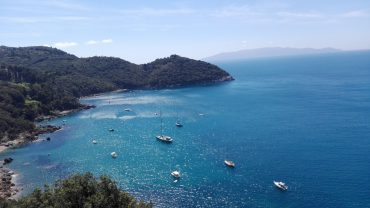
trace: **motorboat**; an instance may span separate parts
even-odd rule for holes
[[[124,109],[124,111],[129,112],[133,111],[129,108],[125,108],[127,109]]]
[[[180,178],[181,176],[180,172],[178,171],[175,171],[171,172],[171,175],[176,178]]]
[[[278,188],[284,191],[288,190],[288,186],[283,182],[279,181],[281,182],[275,181],[273,181],[274,185]]]
[[[112,152],[111,154],[112,158],[115,158],[119,155],[115,152]]]
[[[97,144],[97,141],[96,140],[92,140],[93,145],[94,144]]]
[[[229,160],[225,160],[224,162],[226,166],[227,165],[229,167],[234,168],[235,167],[235,163],[233,161]]]
[[[176,127],[183,127],[183,125],[178,121],[175,123]]]
[[[112,128],[108,130],[111,132],[113,132],[115,130]]]

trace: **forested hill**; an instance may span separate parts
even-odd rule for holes
[[[228,73],[216,66],[202,61],[198,61],[174,55],[167,58],[158,59],[148,64],[137,65],[121,59],[112,57],[100,57],[80,58],[57,49],[48,47],[19,47],[19,48],[0,46],[0,139],[5,140],[14,138],[20,132],[34,128],[32,121],[40,115],[49,115],[56,111],[68,110],[80,107],[78,97],[125,88],[126,89],[136,89],[161,88],[201,84],[232,80],[232,78]]]

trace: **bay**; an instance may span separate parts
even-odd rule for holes
[[[232,74],[236,81],[215,85],[158,90],[133,91],[124,93],[109,93],[92,97],[82,98],[81,102],[96,105],[96,108],[68,115],[42,124],[62,125],[63,129],[52,134],[43,135],[42,139],[50,137],[51,141],[35,142],[24,147],[1,153],[1,157],[14,157],[10,167],[20,174],[18,181],[24,188],[24,194],[35,188],[77,172],[90,171],[96,175],[107,174],[117,181],[122,188],[142,200],[151,201],[158,207],[352,207],[370,207],[370,114],[370,51],[318,55],[259,59],[217,63],[221,67]],[[158,112],[162,112],[164,133],[173,137],[173,144],[160,143],[155,137],[162,130]],[[273,180],[281,180],[287,183],[289,190],[283,193],[272,185]],[[179,170],[183,176],[176,183],[169,173],[174,170]],[[224,165],[225,159],[233,160],[237,165],[233,170]],[[174,125],[178,118],[184,126],[180,129]],[[109,154],[115,150],[119,156],[113,160]],[[92,144],[94,138],[99,144]],[[116,131],[110,132],[110,127]],[[128,113],[127,108],[133,109]]]

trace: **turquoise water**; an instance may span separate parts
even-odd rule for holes
[[[84,111],[51,121],[50,124],[62,125],[66,121],[62,130],[42,137],[51,137],[51,142],[37,142],[22,148],[2,153],[2,157],[11,156],[16,160],[9,166],[23,175],[18,179],[26,191],[76,172],[90,171],[98,175],[108,174],[118,181],[120,186],[141,199],[155,203],[159,207],[333,207],[370,207],[370,51],[327,55],[238,61],[218,64],[237,78],[233,82],[210,86],[150,91],[135,91],[127,93],[112,93],[82,99],[83,103],[95,104],[97,108]],[[173,144],[164,144],[154,138],[160,131],[159,110],[163,115],[164,132],[174,138]],[[272,180],[283,180],[289,187],[288,192],[281,192],[273,186]],[[224,159],[231,159],[237,164],[235,169],[226,168],[223,163]],[[181,171],[182,177],[176,184],[170,174],[174,170]],[[184,124],[184,128],[175,128],[176,117]],[[113,160],[110,154],[114,150],[120,155]],[[93,138],[99,142],[95,146],[91,142]],[[131,108],[133,112],[125,112],[124,108]],[[108,132],[109,128],[114,128],[115,132]]]

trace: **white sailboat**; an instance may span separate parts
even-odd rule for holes
[[[161,112],[160,111],[161,125],[161,134],[156,136],[156,138],[160,141],[168,143],[171,143],[173,141],[171,137],[163,134],[163,121]]]

